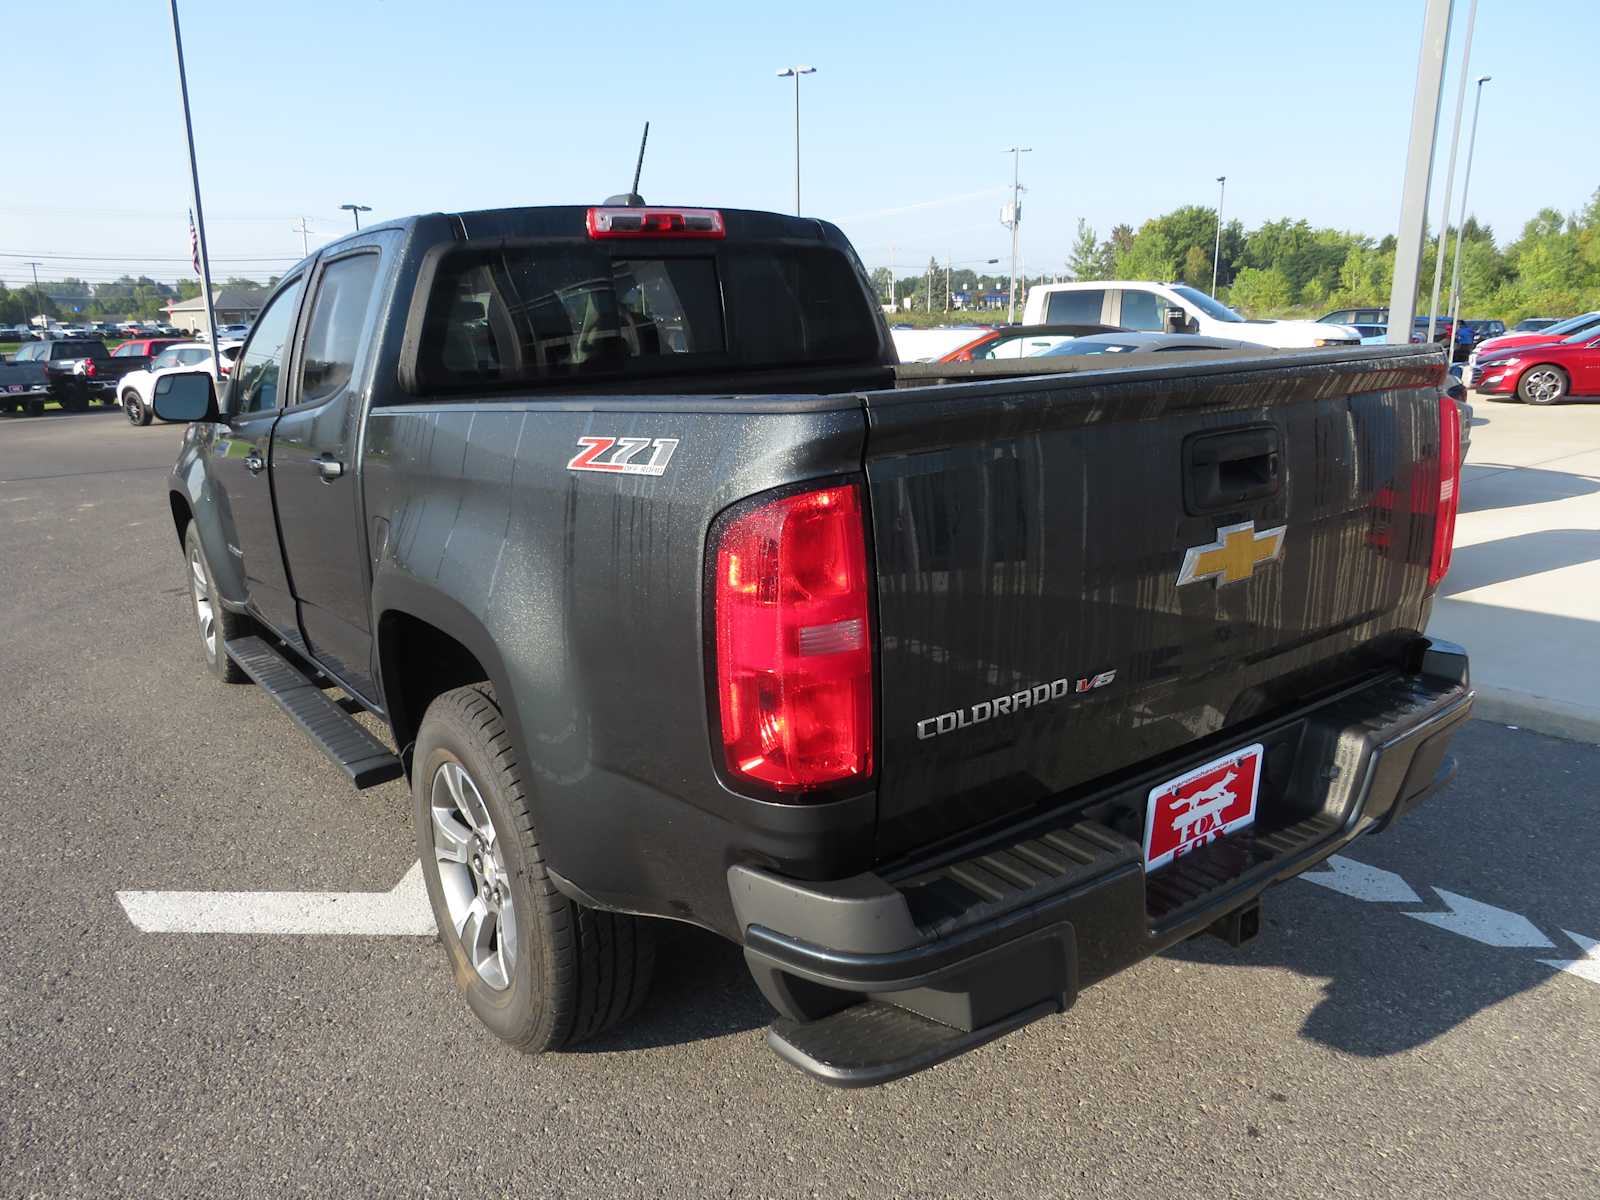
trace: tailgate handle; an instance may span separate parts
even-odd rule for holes
[[[1185,445],[1185,505],[1194,514],[1229,507],[1277,494],[1281,486],[1281,456],[1279,431],[1270,425],[1191,437]]]

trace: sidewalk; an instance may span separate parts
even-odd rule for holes
[[[1600,742],[1600,402],[1573,402],[1550,409],[1495,402],[1474,394],[1472,444],[1464,471],[1453,563],[1434,608],[1429,633],[1464,645],[1470,653],[1479,717],[1578,740]]]

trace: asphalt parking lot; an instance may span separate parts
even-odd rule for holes
[[[1458,740],[1458,780],[1392,833],[1356,845],[1326,873],[1269,892],[1263,936],[1240,951],[1213,940],[1191,942],[1085,993],[1075,1008],[938,1069],[871,1092],[830,1091],[780,1063],[760,1037],[769,1014],[734,948],[689,928],[666,930],[655,995],[639,1022],[578,1052],[530,1060],[503,1049],[468,1016],[431,936],[290,936],[139,932],[116,897],[122,889],[385,892],[404,877],[414,852],[403,785],[353,793],[257,689],[222,685],[203,672],[163,486],[182,431],[132,428],[115,411],[0,421],[0,687],[0,810],[9,825],[0,904],[0,1193],[21,1196],[449,1195],[1571,1197],[1600,1195],[1600,821],[1595,820],[1600,748],[1475,721]]]

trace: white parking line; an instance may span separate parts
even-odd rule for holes
[[[131,923],[144,933],[296,934],[430,936],[437,930],[426,894],[420,863],[413,863],[399,884],[388,892],[218,892],[127,890],[115,893]]]

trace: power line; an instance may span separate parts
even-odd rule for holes
[[[164,262],[187,263],[192,260],[186,256],[133,256],[91,253],[63,254],[58,253],[18,252],[0,251],[0,258],[34,258],[43,261],[76,261],[110,263],[135,262]],[[251,262],[291,264],[299,260],[294,255],[259,257],[216,257],[211,261],[224,262]]]

